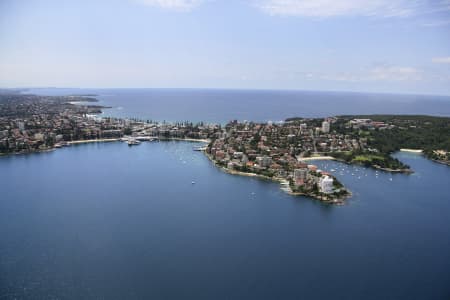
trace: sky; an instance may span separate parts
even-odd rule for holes
[[[168,88],[285,89],[450,95],[450,0],[178,0],[0,0],[0,87]]]

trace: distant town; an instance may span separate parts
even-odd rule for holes
[[[394,152],[406,147],[410,151],[422,152],[429,158],[441,163],[450,164],[450,118],[419,116],[340,116],[324,118],[291,118],[281,122],[256,123],[249,121],[232,121],[225,125],[220,124],[192,123],[187,121],[170,123],[147,120],[98,117],[104,107],[92,104],[97,101],[93,95],[51,96],[41,96],[16,93],[0,93],[0,155],[46,151],[78,143],[105,141],[124,141],[131,146],[138,145],[143,141],[150,141],[166,139],[182,139],[206,142],[208,146],[196,148],[203,151],[218,167],[230,173],[251,176],[257,176],[278,181],[284,190],[292,194],[308,196],[332,203],[340,203],[352,194],[331,174],[320,170],[307,161],[319,159],[333,159],[353,164],[358,164],[391,172],[414,172],[407,166],[390,155]]]

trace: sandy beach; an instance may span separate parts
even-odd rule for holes
[[[298,157],[297,160],[300,161],[305,161],[322,160],[335,160],[335,158],[331,156],[313,156],[311,157]]]
[[[67,143],[68,145],[81,144],[87,143],[106,142],[111,142],[120,141],[123,139],[121,138],[106,138],[104,139],[96,139],[86,140],[68,141]],[[192,142],[196,142],[209,143],[210,141],[206,139],[201,139],[183,138],[160,138],[158,139],[163,141],[166,140],[186,141]]]
[[[210,143],[211,141],[207,139],[201,139],[185,138],[167,138],[159,137],[159,140],[167,140],[184,141],[195,142]]]
[[[411,149],[403,148],[399,150],[402,152],[406,152],[417,153],[421,153],[424,151],[420,149]]]
[[[87,143],[104,142],[111,142],[120,141],[120,139],[118,138],[112,138],[110,139],[95,139],[87,140],[69,141],[67,143],[68,145],[81,144]]]

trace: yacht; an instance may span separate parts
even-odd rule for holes
[[[128,146],[139,145],[141,142],[139,140],[133,139],[129,139],[127,142]]]

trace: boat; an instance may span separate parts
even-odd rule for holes
[[[127,142],[128,146],[139,145],[141,142],[139,140],[133,139],[129,139]]]
[[[207,147],[206,146],[204,147],[198,147],[194,148],[194,151],[206,151]]]
[[[192,181],[191,184],[195,184],[195,181]]]

